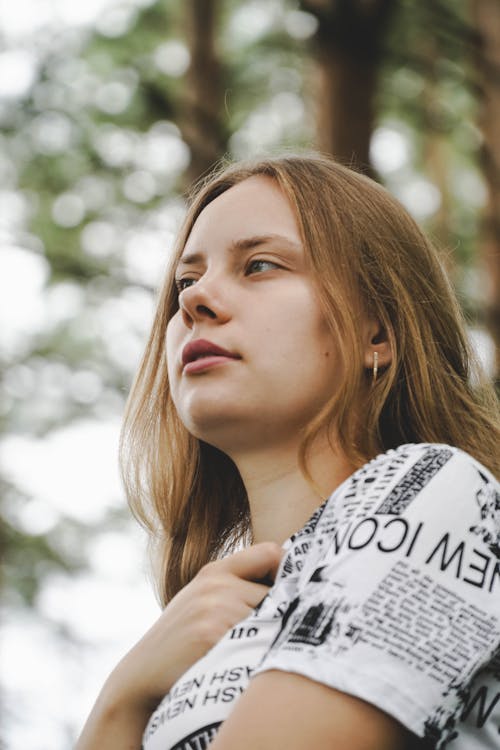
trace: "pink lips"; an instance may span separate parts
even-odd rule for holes
[[[241,357],[207,340],[199,339],[189,343],[183,348],[182,355],[182,363],[184,367],[184,372],[196,372],[221,363],[225,360],[230,359],[240,359]]]

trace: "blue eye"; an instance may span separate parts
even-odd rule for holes
[[[268,270],[270,266],[271,270],[279,267],[277,264],[271,261],[263,259],[255,259],[249,263],[247,268],[247,272],[258,272]]]

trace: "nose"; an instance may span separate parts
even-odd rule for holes
[[[210,320],[220,323],[226,322],[230,318],[227,302],[221,298],[214,287],[214,280],[210,281],[204,276],[181,292],[179,299],[179,305],[184,323],[187,327],[192,328],[195,323]]]

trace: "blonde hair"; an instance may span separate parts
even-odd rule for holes
[[[366,177],[321,156],[287,156],[231,165],[207,179],[192,198],[160,296],[149,341],[128,401],[121,442],[122,473],[130,505],[156,541],[158,556],[157,584],[161,600],[164,604],[208,562],[246,537],[250,528],[247,495],[236,466],[226,454],[190,435],[178,417],[170,395],[166,364],[165,335],[167,324],[179,307],[172,273],[199,213],[220,194],[253,175],[263,175],[275,180],[293,207],[325,317],[337,337],[343,382],[306,430],[298,460],[307,476],[307,453],[320,429],[334,424],[341,447],[357,467],[384,450],[409,442],[435,442],[452,444],[466,451],[498,473],[498,403],[492,387],[481,379],[480,369],[471,352],[459,306],[434,249],[405,209],[383,188]],[[360,316],[366,313],[381,323],[392,347],[392,361],[370,388],[358,333]],[[361,422],[352,406],[363,397]]]

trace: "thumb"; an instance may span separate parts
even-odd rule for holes
[[[251,546],[232,555],[225,560],[229,572],[240,578],[251,581],[258,581],[268,585],[272,585],[276,575],[279,565],[284,554],[284,550],[277,543],[271,542],[263,542]]]

